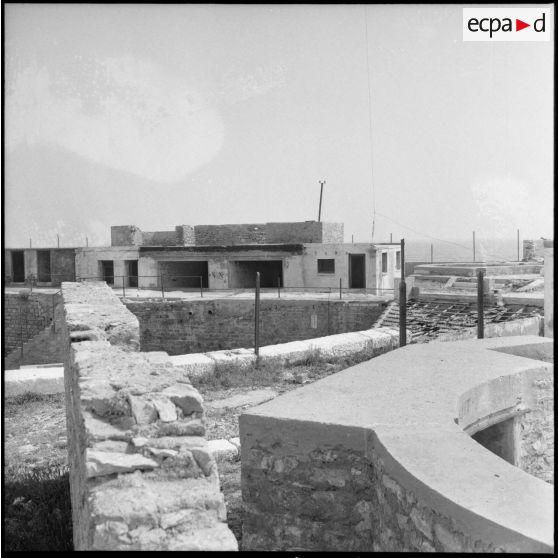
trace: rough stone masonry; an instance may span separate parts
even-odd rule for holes
[[[172,364],[167,354],[162,352],[140,353],[138,319],[126,309],[106,285],[93,283],[63,283],[62,290],[65,313],[66,352],[64,364],[74,546],[75,550],[238,550],[237,542],[226,522],[226,511],[215,461],[205,439],[204,410],[201,395],[192,386],[183,368]]]

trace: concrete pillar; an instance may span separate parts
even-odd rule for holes
[[[152,258],[146,257],[140,257],[138,261],[139,288],[159,288],[160,286],[158,275],[159,275],[158,262]]]
[[[38,272],[37,251],[34,249],[25,249],[24,252],[24,256],[25,276],[26,280],[30,275],[34,275],[36,279],[38,276]]]
[[[124,277],[126,273],[126,269],[124,260],[114,260],[114,286],[117,287],[122,288],[123,282],[126,287],[127,283]]]
[[[225,289],[229,288],[229,278],[228,261],[223,258],[218,259],[210,259],[208,262],[208,284],[210,289]]]

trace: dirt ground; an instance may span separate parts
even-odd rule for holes
[[[64,393],[50,396],[9,398],[5,401],[3,434],[4,438],[5,482],[10,483],[12,479],[24,472],[37,470],[46,465],[63,467],[67,465],[67,444]],[[219,461],[218,465],[221,485],[228,511],[228,524],[241,545],[242,501],[240,487],[240,457],[232,461]],[[322,364],[315,364],[286,370],[281,378],[272,384],[266,383],[264,387],[273,389],[279,395],[342,369],[342,365]],[[248,405],[229,409],[213,409],[207,406],[206,411],[206,436],[208,440],[219,439],[230,439],[239,436],[238,418]],[[227,399],[234,395],[245,394],[262,387],[257,385],[219,389],[211,388],[201,385],[197,387],[206,402]],[[8,507],[14,502],[4,502]]]
[[[6,399],[4,410],[4,463],[7,470],[11,467],[33,469],[47,464],[58,463],[62,465],[67,463],[67,445],[64,394],[57,394],[49,396],[44,396],[37,400],[28,400],[21,403],[19,398],[10,398]]]

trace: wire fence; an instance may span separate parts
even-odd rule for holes
[[[114,289],[121,289],[123,297],[133,292],[150,291],[160,292],[160,297],[164,298],[175,292],[194,292],[199,291],[200,297],[209,292],[225,292],[237,294],[254,292],[256,287],[255,280],[253,286],[248,284],[234,287],[208,288],[208,276],[177,275],[171,274],[161,274],[157,275],[114,275],[77,277],[75,281],[104,281]],[[325,286],[321,285],[317,286],[303,285],[286,287],[282,285],[281,277],[277,277],[276,286],[271,286],[272,281],[268,280],[259,290],[263,293],[276,293],[279,299],[282,294],[303,293],[310,293],[334,295],[342,299],[346,295],[389,296],[395,292],[394,288],[367,287],[353,287],[343,286],[341,278],[338,285]],[[150,292],[150,297],[157,297],[156,292]]]

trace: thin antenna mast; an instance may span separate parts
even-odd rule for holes
[[[373,146],[372,135],[372,121],[371,98],[370,75],[369,50],[367,15],[367,7],[365,4],[364,9],[365,35],[366,43],[366,53],[367,75],[368,96],[369,104],[369,128],[370,150],[370,163],[371,177],[372,199],[372,228],[371,241],[374,241],[375,222],[376,214],[375,196],[373,174],[373,157],[372,150]]]

